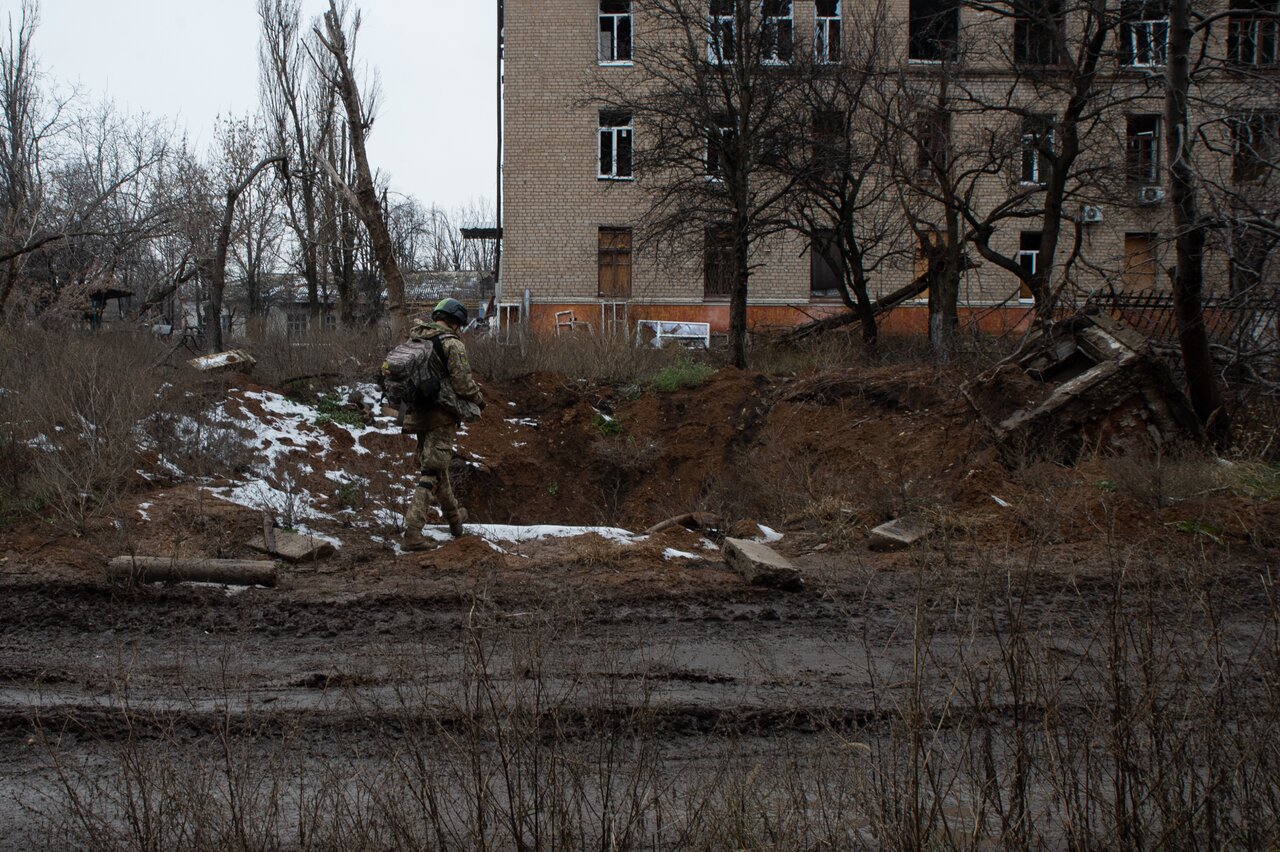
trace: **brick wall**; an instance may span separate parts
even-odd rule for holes
[[[638,247],[643,244],[644,182],[597,179],[599,95],[608,84],[642,85],[641,70],[626,66],[600,66],[597,62],[597,0],[506,0],[506,63],[503,300],[512,302],[527,288],[536,304],[592,305],[597,299],[597,232],[600,227],[635,227]],[[1154,234],[1154,278],[1160,287],[1169,284],[1162,270],[1171,263],[1169,203],[1140,205],[1123,179],[1126,114],[1161,112],[1164,102],[1157,79],[1146,73],[1108,69],[1118,75],[1128,99],[1091,128],[1083,163],[1113,177],[1093,188],[1094,196],[1071,202],[1073,212],[1086,202],[1102,207],[1103,222],[1082,227],[1079,259],[1072,278],[1083,291],[1108,285],[1123,286],[1127,234]],[[965,10],[961,28],[967,83],[996,101],[1011,91],[1013,99],[1049,113],[1060,107],[1061,93],[1038,94],[1000,69],[1012,43],[1012,22],[1007,18]],[[683,254],[637,250],[634,260],[632,304],[703,304],[703,264],[696,247]],[[801,237],[780,235],[757,248],[762,267],[751,275],[751,305],[810,305],[810,259]],[[976,306],[1018,302],[1017,278],[969,250],[978,267],[966,271],[960,292],[963,303]],[[1012,116],[955,115],[951,132],[958,149],[990,139],[1016,145],[1021,132]],[[975,183],[974,196],[979,210],[1003,201],[1017,181],[1015,156],[1008,173],[984,177]],[[877,274],[872,297],[907,285],[916,274],[909,244],[903,247],[906,257]],[[810,50],[814,12],[813,0],[795,0],[794,11],[796,50]],[[991,245],[1005,253],[1016,255],[1021,230],[1036,231],[1040,224],[1031,220],[996,232]],[[891,0],[890,9],[905,52],[908,0]],[[1075,239],[1075,225],[1066,222],[1060,242],[1060,259]],[[1218,257],[1208,264],[1210,277],[1224,275],[1225,263]],[[928,67],[908,66],[907,74],[930,74]],[[851,2],[844,0],[846,27],[852,24]],[[633,24],[639,32],[646,22],[637,14]]]

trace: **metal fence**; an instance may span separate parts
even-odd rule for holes
[[[1280,297],[1272,293],[1261,294],[1252,292],[1222,297],[1210,296],[1204,300],[1204,321],[1212,344],[1243,352],[1262,350],[1274,351],[1280,343]],[[1176,345],[1178,341],[1177,324],[1172,294],[1166,291],[1147,290],[1134,292],[1103,292],[1092,294],[1087,306],[1110,314],[1142,333],[1154,342]]]
[[[1265,292],[1256,291],[1228,296],[1210,296],[1204,299],[1204,321],[1215,360],[1234,381],[1263,385],[1274,390],[1280,377],[1280,298],[1275,287]],[[1178,341],[1178,329],[1172,294],[1166,291],[1147,290],[1134,292],[1105,292],[1093,294],[1088,300],[1087,307],[1110,314],[1146,336],[1152,342],[1154,350],[1164,356],[1176,373],[1182,372]]]

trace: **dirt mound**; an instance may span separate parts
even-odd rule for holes
[[[870,526],[903,515],[923,516],[941,539],[1009,550],[1030,546],[1088,548],[1102,535],[1152,547],[1275,548],[1277,521],[1274,476],[1263,471],[1255,495],[1232,485],[1249,477],[1205,459],[1183,463],[1089,457],[1072,466],[1029,460],[1015,469],[1005,466],[958,390],[960,378],[934,368],[892,366],[785,379],[725,368],[699,386],[670,392],[596,386],[542,373],[485,388],[490,403],[481,420],[462,428],[452,469],[458,494],[476,524],[609,526],[641,531],[664,519],[693,511],[713,512],[730,528],[755,520],[786,531],[791,554],[861,550]],[[109,557],[122,553],[233,558],[252,556],[246,544],[261,528],[263,515],[340,542],[339,555],[320,566],[292,569],[311,589],[346,595],[352,589],[441,594],[511,582],[530,588],[585,587],[638,597],[678,589],[724,590],[732,574],[689,570],[704,560],[719,561],[702,536],[680,529],[637,543],[593,542],[593,536],[505,545],[502,539],[463,538],[424,554],[395,557],[400,518],[414,481],[412,437],[400,434],[391,421],[342,423],[272,389],[241,382],[217,399],[229,432],[244,437],[259,480],[234,470],[195,482],[140,471],[138,486],[111,515],[72,534],[50,518],[32,517],[0,530],[0,574],[95,580]]]

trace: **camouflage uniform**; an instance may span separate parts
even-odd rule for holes
[[[460,534],[465,512],[459,506],[451,486],[448,469],[453,453],[453,442],[460,419],[456,413],[439,404],[410,409],[404,417],[403,432],[417,435],[416,460],[420,475],[404,520],[408,537],[417,537],[426,523],[432,503],[438,502],[444,518],[455,535]],[[411,337],[429,340],[440,335],[451,335],[440,343],[448,362],[447,379],[441,384],[440,399],[455,409],[467,420],[476,418],[485,404],[481,390],[473,378],[464,344],[445,323],[419,319],[410,331]],[[434,352],[430,357],[429,367],[432,374],[445,379],[445,371]]]

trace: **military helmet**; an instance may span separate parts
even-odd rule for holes
[[[455,322],[460,328],[467,325],[467,309],[463,304],[452,298],[447,298],[440,301],[432,311],[432,319],[443,317]]]

